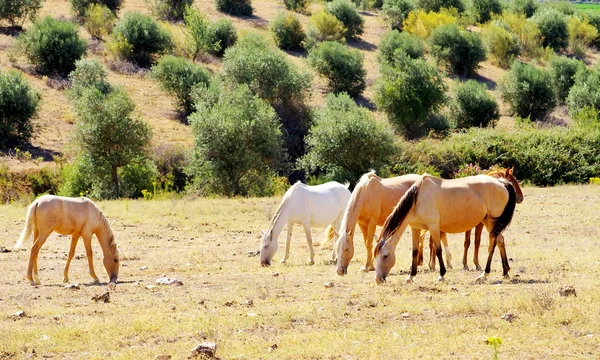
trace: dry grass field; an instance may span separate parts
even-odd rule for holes
[[[0,253],[0,359],[44,358],[65,359],[152,359],[158,354],[170,354],[175,359],[186,358],[192,348],[203,341],[216,342],[218,359],[493,359],[494,351],[485,341],[493,337],[503,340],[497,351],[499,359],[581,359],[600,358],[600,291],[600,250],[598,246],[600,185],[524,188],[525,201],[518,205],[511,227],[505,232],[512,280],[501,280],[501,265],[496,251],[489,283],[481,285],[473,283],[479,272],[462,270],[462,234],[448,237],[454,260],[444,283],[436,283],[437,275],[420,269],[414,284],[402,284],[410,261],[408,234],[403,237],[398,248],[398,262],[386,284],[376,286],[373,273],[358,273],[366,254],[357,233],[357,251],[346,276],[338,277],[333,266],[326,264],[330,248],[316,248],[316,265],[306,265],[308,250],[303,234],[297,226],[288,264],[280,265],[285,234],[280,237],[280,247],[270,268],[260,268],[259,259],[246,253],[259,248],[260,228],[266,229],[280,198],[231,199],[129,200],[98,202],[111,223],[123,254],[119,282],[108,303],[92,301],[93,296],[105,292],[107,276],[101,264],[100,247],[93,241],[95,269],[105,284],[92,285],[83,248],[80,242],[70,272],[71,282],[81,283],[81,290],[65,289],[61,280],[70,238],[52,235],[42,249],[39,262],[42,286],[32,288],[25,279],[29,251]],[[0,246],[11,249],[23,227],[27,204],[0,205]],[[154,281],[163,275],[183,281],[183,286],[157,286]],[[558,289],[565,284],[576,288],[577,297],[560,297]],[[480,260],[484,263],[488,250],[485,231]],[[322,229],[313,229],[313,238],[322,239]],[[10,318],[21,309],[25,317]],[[332,280],[332,288],[323,286]]]

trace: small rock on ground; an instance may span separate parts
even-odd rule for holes
[[[109,303],[110,301],[110,292],[108,291],[106,291],[102,294],[98,295],[94,295],[92,298],[93,301],[100,302]]]
[[[172,356],[168,354],[157,354],[154,359],[157,360],[168,360],[172,359]]]
[[[80,285],[77,283],[73,283],[75,284],[71,284],[64,286],[65,289],[78,290],[80,290]]]
[[[161,277],[156,280],[156,283],[160,285],[169,285],[182,286],[183,284],[183,282],[179,280],[173,278]]]
[[[202,355],[206,358],[215,358],[216,348],[217,347],[215,343],[207,342],[205,342],[200,344],[193,349],[192,349],[188,358],[189,359],[197,358],[198,356]]]
[[[14,320],[18,319],[23,318],[26,316],[24,311],[22,310],[20,310],[10,315],[9,318],[10,318]]]
[[[577,297],[576,291],[574,287],[570,285],[564,285],[559,288],[559,294],[564,297],[573,296]]]

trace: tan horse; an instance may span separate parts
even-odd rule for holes
[[[100,281],[94,271],[91,245],[92,235],[95,234],[101,246],[104,255],[103,264],[109,276],[110,283],[113,287],[117,280],[119,268],[119,251],[110,225],[100,209],[90,200],[86,198],[73,198],[48,195],[44,195],[33,202],[28,209],[25,226],[15,246],[16,249],[20,248],[25,240],[29,238],[33,232],[33,245],[31,249],[27,275],[31,285],[40,285],[37,262],[39,252],[46,239],[53,231],[64,235],[72,235],[70,249],[67,262],[64,271],[64,282],[69,282],[68,275],[69,266],[74,254],[77,242],[80,236],[83,237],[91,277],[96,283]]]
[[[503,178],[498,179],[485,175],[481,175],[449,180],[444,180],[425,174],[406,192],[386,221],[378,243],[375,249],[376,265],[376,280],[378,284],[384,281],[395,263],[395,251],[399,240],[407,226],[411,225],[413,244],[413,258],[411,272],[405,282],[412,282],[417,273],[417,261],[420,233],[421,229],[429,230],[433,239],[435,252],[440,266],[440,276],[438,280],[442,280],[446,270],[442,257],[440,242],[440,232],[451,233],[460,233],[471,229],[480,223],[484,224],[490,235],[489,253],[485,271],[479,278],[486,279],[489,273],[494,249],[498,245],[502,260],[504,277],[508,277],[509,265],[502,233],[512,219],[516,203],[516,190],[511,182]]]
[[[357,222],[362,232],[367,254],[366,262],[361,271],[374,271],[372,247],[376,226],[382,226],[385,221],[403,195],[421,176],[413,174],[384,179],[376,175],[374,170],[362,176],[353,192],[343,217],[338,245],[337,273],[341,275],[346,274],[350,262],[354,254],[354,233]],[[451,255],[444,236],[442,240],[445,247],[448,266],[450,268]]]

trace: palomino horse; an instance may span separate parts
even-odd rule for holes
[[[442,280],[446,270],[442,257],[440,242],[440,231],[447,233],[455,233],[464,232],[471,229],[480,223],[484,224],[490,235],[489,253],[485,271],[479,278],[487,280],[494,250],[498,244],[502,260],[504,277],[508,277],[509,266],[502,232],[509,224],[514,213],[516,202],[516,187],[509,181],[503,178],[498,179],[485,175],[480,175],[450,180],[444,180],[425,174],[406,192],[386,221],[378,243],[375,249],[376,265],[376,283],[383,282],[395,263],[395,251],[399,240],[407,226],[411,225],[413,244],[413,256],[411,272],[405,282],[412,282],[417,273],[417,256],[421,229],[429,230],[434,242],[434,247],[440,266],[440,276],[438,280]]]
[[[362,232],[367,254],[366,262],[360,271],[374,271],[372,247],[376,226],[382,226],[385,221],[403,195],[421,176],[415,174],[411,174],[390,178],[381,178],[372,171],[363,175],[356,186],[342,220],[341,231],[338,243],[338,250],[337,273],[341,275],[346,274],[350,262],[354,254],[354,233],[357,222]],[[442,240],[445,246],[447,262],[450,268],[451,255],[444,236]],[[430,264],[435,264],[434,259]]]
[[[34,285],[40,285],[37,262],[39,252],[46,239],[53,231],[64,235],[72,235],[70,249],[64,272],[64,282],[69,282],[68,275],[69,266],[74,254],[77,242],[80,236],[83,237],[91,277],[96,282],[100,282],[94,271],[91,245],[92,235],[95,234],[101,246],[104,255],[103,262],[113,288],[117,280],[119,268],[119,251],[110,225],[100,209],[90,200],[86,198],[73,198],[49,195],[44,195],[33,202],[28,208],[25,226],[15,246],[16,249],[20,248],[25,240],[29,238],[33,232],[33,245],[31,249],[27,275],[27,279]]]
[[[301,224],[304,228],[310,252],[310,265],[314,264],[314,254],[311,231],[311,226],[326,226],[331,224],[334,231],[338,231],[343,213],[350,198],[351,194],[347,187],[336,182],[330,182],[310,187],[297,181],[285,194],[270,223],[268,230],[263,234],[262,245],[260,251],[260,265],[269,266],[272,258],[278,247],[278,238],[283,226],[287,223],[287,238],[284,258],[280,262],[285,263],[289,256],[289,251],[293,227],[294,224]],[[335,241],[330,260],[335,260]],[[329,231],[330,234],[335,232]]]

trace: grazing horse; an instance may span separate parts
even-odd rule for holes
[[[374,170],[362,176],[355,188],[343,218],[338,243],[338,251],[337,271],[338,275],[346,274],[350,262],[354,254],[354,233],[357,222],[362,232],[367,254],[366,262],[361,271],[374,271],[372,246],[376,227],[383,225],[385,221],[403,195],[422,176],[415,174],[411,174],[390,178],[382,178],[376,175]],[[442,240],[445,246],[447,262],[450,268],[451,255],[444,236]]]
[[[335,234],[339,228],[342,217],[351,195],[347,186],[334,182],[313,186],[309,186],[297,181],[285,194],[270,223],[268,230],[263,233],[262,245],[260,251],[260,265],[269,266],[272,258],[278,247],[278,238],[283,226],[287,223],[287,238],[284,258],[280,262],[285,263],[289,256],[289,251],[293,227],[294,224],[301,224],[304,228],[310,252],[310,259],[309,264],[314,264],[314,254],[311,231],[311,226],[324,226],[331,225],[334,231],[328,231],[329,234]],[[331,255],[331,260],[335,260],[335,238],[334,240],[334,248]]]
[[[413,256],[411,272],[405,282],[412,282],[417,273],[417,259],[420,233],[421,229],[429,230],[433,239],[435,252],[440,264],[440,276],[437,280],[442,280],[446,270],[442,258],[440,243],[440,232],[451,233],[466,232],[482,222],[490,234],[490,241],[488,257],[485,271],[479,279],[487,280],[494,250],[498,244],[502,260],[504,277],[508,277],[509,265],[502,233],[512,220],[516,203],[516,193],[515,186],[504,178],[496,178],[485,175],[480,175],[450,180],[444,180],[425,174],[406,192],[386,221],[378,243],[375,249],[376,265],[376,283],[384,282],[395,262],[395,251],[399,240],[407,226],[411,225],[413,244]]]
[[[53,231],[65,235],[72,235],[70,249],[64,272],[64,282],[69,282],[68,275],[69,266],[74,254],[77,242],[80,236],[83,237],[91,277],[96,283],[100,281],[94,271],[91,245],[92,235],[95,234],[101,246],[104,255],[103,264],[109,276],[110,284],[116,284],[119,270],[119,251],[112,231],[107,219],[99,208],[90,200],[84,197],[78,198],[73,198],[49,195],[44,195],[34,201],[28,208],[25,226],[15,246],[16,249],[20,248],[25,240],[33,234],[33,245],[31,249],[27,274],[27,278],[32,285],[40,285],[37,262],[39,252],[42,246]]]

